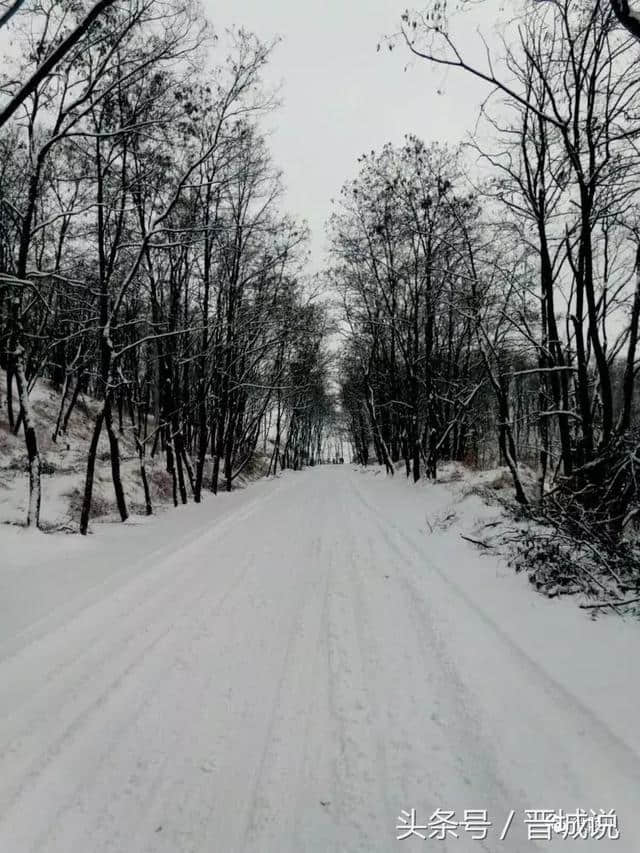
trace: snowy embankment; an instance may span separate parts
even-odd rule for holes
[[[134,525],[96,525],[92,538],[46,535],[0,525],[0,547],[13,558],[3,565],[0,622],[0,850],[63,853],[76,850],[169,853],[357,853],[387,853],[395,849],[526,851],[549,849],[549,842],[527,839],[526,810],[616,810],[621,839],[573,841],[554,835],[553,848],[638,853],[637,795],[640,788],[640,737],[637,724],[640,632],[636,621],[604,616],[594,622],[570,600],[547,600],[490,551],[484,556],[462,537],[499,518],[465,483],[419,484],[345,466],[327,466],[269,481]],[[465,809],[486,810],[491,826],[482,842],[461,825],[443,841],[398,840],[398,817],[413,809],[422,824],[439,808],[462,818]],[[515,815],[505,843],[498,840],[511,811]]]
[[[61,403],[61,395],[47,380],[39,380],[30,393],[31,405],[42,463],[42,496],[41,523],[45,530],[77,530],[83,492],[87,456],[97,403],[89,397],[81,394],[70,416],[66,432],[59,431],[54,442],[53,437]],[[0,523],[21,524],[25,523],[29,491],[26,450],[22,430],[17,436],[10,431],[6,418],[6,402],[2,400],[0,406]],[[122,461],[123,484],[130,513],[144,514],[144,498],[133,434],[128,418],[124,418],[119,439]],[[102,435],[98,448],[92,518],[113,519],[117,517],[111,475],[108,438]],[[171,500],[171,481],[163,466],[163,459],[159,455],[155,461],[149,458],[148,463],[152,500],[157,508]],[[14,409],[17,415],[19,407],[14,388]]]
[[[60,392],[47,380],[39,380],[30,393],[31,406],[42,462],[42,492],[41,525],[44,530],[77,532],[84,489],[88,450],[98,403],[90,397],[81,394],[71,413],[66,431],[60,430],[53,441],[62,401]],[[9,428],[6,418],[6,402],[0,400],[0,524],[23,525],[26,519],[29,494],[29,484],[25,443],[22,431],[16,436]],[[122,422],[115,415],[121,458],[121,474],[128,512],[140,522],[145,515],[145,499],[133,429],[127,413],[123,412]],[[115,501],[110,461],[108,437],[103,430],[98,446],[91,518],[101,522],[120,521]],[[166,458],[160,447],[152,457],[154,420],[149,416],[146,464],[153,512],[161,512],[173,505],[171,476],[166,470]],[[234,486],[242,486],[262,472],[260,454],[256,454],[255,476],[249,466],[234,481]],[[205,484],[210,482],[211,463],[208,459],[205,469]],[[14,411],[19,412],[19,404],[14,390]]]

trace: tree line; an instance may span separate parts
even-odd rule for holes
[[[6,99],[0,145],[0,365],[5,375],[8,428],[24,437],[29,469],[28,525],[39,525],[42,469],[38,429],[29,397],[38,379],[47,378],[60,390],[60,409],[50,437],[58,442],[82,393],[98,401],[87,448],[80,530],[87,533],[100,438],[106,435],[116,505],[123,521],[129,515],[121,473],[120,439],[125,428],[135,439],[147,513],[153,509],[146,467],[149,456],[161,454],[170,474],[175,504],[201,500],[203,490],[230,489],[263,438],[271,474],[283,466],[298,467],[318,457],[331,401],[326,387],[325,310],[310,294],[303,272],[308,236],[306,227],[282,212],[282,177],[272,161],[261,124],[276,104],[261,80],[273,46],[240,29],[218,39],[194,3],[159,0],[101,3],[87,9],[83,4],[46,0],[23,10],[14,2],[1,23],[10,29],[16,59],[6,61],[1,87]]]
[[[408,476],[435,475],[438,459],[506,464],[520,505],[551,514],[560,526],[614,551],[633,528],[640,509],[637,477],[640,442],[637,383],[640,306],[640,47],[634,33],[635,19],[627,4],[594,0],[548,0],[524,4],[520,14],[509,22],[503,56],[483,69],[468,64],[440,3],[423,14],[405,13],[401,33],[389,47],[405,46],[418,58],[470,72],[494,85],[494,96],[481,108],[484,131],[460,149],[412,138],[361,157],[357,177],[345,185],[331,222],[332,263],[328,275],[341,301],[344,337],[341,395],[355,457],[366,465],[370,452],[391,474],[402,459]],[[523,482],[523,462],[539,472],[536,495]]]

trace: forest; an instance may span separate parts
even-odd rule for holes
[[[401,35],[387,41],[388,49],[407,50],[420,61],[455,69],[486,81],[488,97],[480,110],[483,130],[457,149],[413,138],[361,156],[357,177],[346,184],[330,224],[332,263],[329,275],[343,308],[346,342],[341,355],[342,401],[357,459],[366,466],[371,456],[392,475],[399,461],[412,480],[435,476],[441,460],[459,460],[473,467],[507,466],[519,506],[547,527],[544,536],[533,535],[524,547],[528,561],[543,561],[554,583],[597,591],[610,582],[619,590],[636,589],[639,563],[634,544],[638,512],[638,327],[640,315],[640,75],[638,23],[626,3],[551,1],[527,4],[506,29],[503,58],[486,68],[472,66],[459,47],[445,7],[435,3],[426,14],[405,13]],[[523,483],[523,468],[536,473],[535,489]]]
[[[28,525],[39,526],[42,464],[29,395],[40,378],[48,378],[60,392],[59,412],[50,427],[52,442],[62,441],[69,419],[82,394],[100,402],[87,446],[80,531],[87,533],[99,440],[106,435],[116,504],[123,521],[129,516],[120,467],[120,439],[125,430],[134,437],[147,513],[153,512],[145,464],[148,457],[163,454],[175,502],[200,501],[202,490],[232,489],[232,482],[250,461],[267,420],[274,430],[268,473],[313,460],[328,407],[324,337],[328,317],[302,280],[307,230],[280,209],[281,175],[271,160],[260,122],[274,107],[274,96],[262,86],[261,74],[273,48],[241,29],[218,38],[195,4],[160,0],[104,3],[87,28],[83,5],[52,0],[30,10],[27,21],[15,16],[11,41],[19,58],[4,84],[10,90],[14,79],[29,81],[4,109],[0,183],[0,359],[6,378],[4,407],[10,431],[24,436],[29,472]],[[59,60],[42,75],[44,60],[67,46]]]
[[[86,451],[78,529],[88,532],[97,459],[106,441],[115,503],[123,521],[129,514],[121,470],[121,436],[133,437],[147,513],[153,512],[147,460],[163,458],[175,506],[231,486],[262,447],[267,475],[327,460],[346,441],[353,461],[435,480],[441,463],[454,460],[472,468],[507,467],[519,513],[527,513],[554,531],[541,542],[536,534],[526,546],[529,560],[552,556],[554,578],[574,583],[574,547],[588,547],[595,571],[580,583],[634,588],[639,576],[634,534],[639,514],[638,338],[640,319],[640,77],[638,17],[624,0],[549,0],[527,3],[505,25],[501,56],[481,68],[469,63],[457,41],[466,2],[403,14],[400,31],[378,45],[486,82],[480,132],[458,147],[411,136],[360,156],[329,217],[327,267],[313,276],[307,270],[308,229],[283,210],[281,174],[271,158],[264,128],[278,101],[262,78],[275,46],[241,29],[218,36],[197,5],[158,0],[77,4],[49,0],[21,15],[21,2],[10,3],[0,25],[11,38],[3,79],[0,191],[0,364],[5,375],[3,412],[9,431],[22,436],[29,475],[28,525],[39,526],[44,463],[29,395],[44,378],[59,392],[59,409],[48,429],[51,442],[61,441],[80,399],[97,401]]]

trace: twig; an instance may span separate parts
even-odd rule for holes
[[[492,549],[494,546],[487,543],[481,540],[477,540],[466,536],[460,533],[460,537],[478,546],[482,547],[486,549]]]
[[[595,609],[601,607],[605,607],[609,606],[615,609],[616,607],[628,605],[640,601],[640,597],[630,599],[626,600],[621,600],[610,602],[604,602],[593,604],[582,604],[578,606],[583,609]]]

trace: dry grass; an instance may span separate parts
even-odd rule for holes
[[[115,503],[109,500],[99,493],[93,493],[90,518],[97,518],[108,515],[116,510]],[[68,509],[69,515],[73,518],[79,517],[81,512],[84,494],[80,488],[75,487],[63,495],[69,499]]]
[[[172,476],[165,470],[159,469],[152,472],[149,479],[157,498],[161,500],[172,499],[173,491],[173,487]]]

